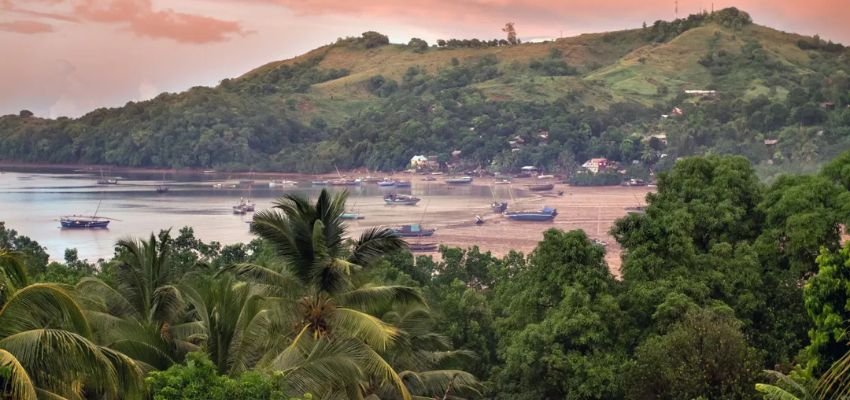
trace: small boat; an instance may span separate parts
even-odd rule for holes
[[[438,243],[408,243],[408,249],[412,252],[435,252],[438,248]]]
[[[314,180],[310,183],[314,186],[327,186],[329,182],[330,181],[324,180]]]
[[[223,184],[221,183],[216,183],[211,186],[215,189],[219,189],[223,188]]]
[[[647,186],[647,183],[642,179],[637,179],[633,178],[623,182],[622,186]]]
[[[422,181],[436,181],[437,179],[435,177],[431,176],[424,176],[426,177],[422,178]]]
[[[240,205],[234,205],[232,208],[233,214],[239,215],[243,215],[247,213],[247,211],[243,205],[239,204]]]
[[[367,176],[363,178],[361,178],[361,182],[370,183],[376,183],[386,180],[379,177]]]
[[[217,172],[214,170],[204,170],[203,173],[206,174],[214,174]]]
[[[508,212],[502,213],[506,218],[517,221],[550,221],[554,219],[557,214],[557,210],[549,207],[545,207],[541,210],[537,211],[520,211]]]
[[[241,185],[245,185],[249,186],[254,184],[254,180],[248,179],[250,180],[240,180],[239,183]]]
[[[480,215],[475,215],[474,218],[474,223],[477,225],[482,225],[486,222],[485,221]]]
[[[491,206],[492,211],[496,213],[500,213],[500,214],[506,211],[508,207],[508,202],[501,201],[498,201],[491,203],[490,208]]]
[[[156,188],[156,192],[159,193],[165,193],[169,192],[170,188],[168,186],[162,185],[158,185]]]
[[[499,180],[494,181],[494,184],[499,185],[505,185],[513,183],[508,179],[501,179]]]
[[[596,245],[600,246],[604,248],[607,247],[608,243],[607,242],[600,239],[598,239],[594,238],[593,240],[592,238],[592,243]]]
[[[341,179],[336,179],[329,182],[330,186],[355,186],[360,185],[361,181],[358,179],[351,179],[339,178]]]
[[[296,186],[297,182],[296,181],[284,180],[272,180],[268,182],[268,186],[271,188],[282,186]]]
[[[395,193],[391,193],[384,196],[384,200],[387,205],[416,205],[421,199],[413,196],[405,195],[400,195]]]
[[[340,215],[340,219],[347,220],[358,220],[366,218],[361,214],[353,212],[345,212]]]
[[[392,187],[396,186],[396,181],[388,179],[385,179],[376,183],[380,187]]]
[[[548,183],[544,183],[546,184],[534,184],[526,185],[526,188],[530,191],[548,191],[553,189],[554,188],[554,184]]]
[[[60,217],[60,224],[62,228],[85,229],[103,229],[107,228],[111,220],[109,218],[94,216],[96,215],[90,216],[71,215],[69,216],[64,216]]]
[[[407,180],[398,180],[400,181],[396,181],[396,187],[404,188],[408,188],[412,186],[411,181]]]
[[[464,176],[462,177],[448,178],[444,181],[448,184],[469,184],[473,182],[473,178],[469,176]]]
[[[97,180],[97,184],[104,185],[113,185],[118,184],[118,180],[113,178],[114,179],[101,179]]]
[[[240,198],[240,202],[237,205],[233,206],[234,212],[235,214],[237,209],[237,208],[243,211],[245,211],[241,213],[249,212],[253,212],[255,209],[255,203],[251,202],[252,201],[247,201],[243,198]]]
[[[538,174],[537,179],[553,179],[556,177],[553,175],[539,175]]]
[[[433,235],[436,229],[428,229],[424,228],[419,224],[410,224],[392,228],[391,229],[392,232],[401,237],[428,237]]]
[[[628,214],[645,214],[646,212],[646,207],[644,206],[633,206],[631,207],[626,207],[625,210],[626,210]]]

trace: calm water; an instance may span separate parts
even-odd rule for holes
[[[96,185],[99,173],[77,173],[36,171],[0,172],[0,219],[10,228],[37,241],[46,248],[53,259],[62,259],[65,248],[77,248],[81,258],[92,260],[111,257],[115,240],[127,237],[143,237],[162,229],[192,226],[197,237],[205,241],[216,241],[226,244],[249,241],[253,238],[246,222],[251,220],[252,215],[232,215],[231,207],[243,196],[254,198],[258,210],[271,206],[273,200],[286,192],[298,192],[316,196],[321,189],[310,186],[309,182],[300,183],[297,187],[269,188],[267,181],[256,179],[252,185],[239,184],[239,180],[217,175],[180,176],[177,181],[150,174],[125,174],[118,185]],[[395,190],[401,193],[411,193],[423,199],[417,207],[388,207],[383,204],[382,197],[388,190],[369,184],[350,188],[349,208],[365,215],[366,219],[350,223],[353,234],[370,226],[421,222],[430,224],[469,220],[476,213],[485,212],[492,196],[489,188],[480,186],[448,186],[439,182],[418,182],[416,177],[412,188]],[[107,229],[93,230],[60,229],[58,219],[60,215],[77,214],[90,215],[96,211],[97,215],[115,219]],[[157,194],[154,188],[164,181],[171,188],[167,194]],[[222,183],[225,189],[213,189],[214,183]]]

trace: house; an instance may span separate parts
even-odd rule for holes
[[[821,104],[820,102],[820,107],[825,110],[830,111],[835,109],[835,103],[831,102],[822,102]]]
[[[582,167],[591,172],[595,174],[601,171],[605,170],[609,163],[606,158],[593,158],[583,163]]]
[[[691,95],[708,96],[713,96],[717,94],[718,93],[714,90],[684,90],[685,94]]]
[[[767,146],[775,146],[780,141],[777,139],[765,139],[763,143]]]

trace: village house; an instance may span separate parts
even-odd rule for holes
[[[584,163],[582,166],[584,168],[590,172],[595,174],[605,170],[609,163],[606,158],[592,158]]]

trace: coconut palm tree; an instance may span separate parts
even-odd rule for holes
[[[19,255],[0,248],[0,287],[2,291],[0,302],[0,370],[5,371],[0,376],[0,397],[27,400],[39,398],[82,398],[87,395],[97,397],[133,399],[142,397],[142,370],[128,357],[114,350],[96,345],[86,317],[70,290],[62,285],[29,282]]]
[[[84,278],[76,287],[83,299],[90,319],[95,327],[100,342],[127,355],[140,362],[147,368],[164,369],[176,362],[180,362],[187,352],[198,348],[188,340],[194,335],[202,333],[202,326],[198,322],[185,320],[186,304],[177,283],[178,278],[172,260],[171,240],[166,233],[159,238],[152,233],[148,240],[119,240],[116,244],[119,254],[114,287],[95,277]]]
[[[219,373],[232,375],[252,369],[269,345],[270,312],[265,306],[265,299],[261,290],[245,282],[235,280],[230,274],[213,277],[197,274],[193,274],[184,280],[183,291],[192,308],[191,316],[201,322],[203,333],[202,347],[216,366]]]
[[[372,262],[386,253],[404,248],[407,244],[388,229],[375,228],[367,231],[354,241],[346,241],[346,228],[339,216],[344,212],[347,193],[332,195],[324,189],[313,205],[305,196],[287,195],[277,201],[272,209],[256,213],[251,226],[252,232],[264,239],[274,248],[277,258],[264,264],[241,264],[225,269],[264,288],[269,295],[273,332],[282,332],[268,356],[258,361],[261,367],[284,372],[297,390],[314,393],[323,398],[337,396],[355,398],[362,394],[361,385],[369,378],[392,384],[404,399],[409,398],[409,394],[400,377],[380,355],[399,335],[398,329],[369,313],[391,304],[425,304],[421,296],[413,287],[357,285],[353,277]]]

